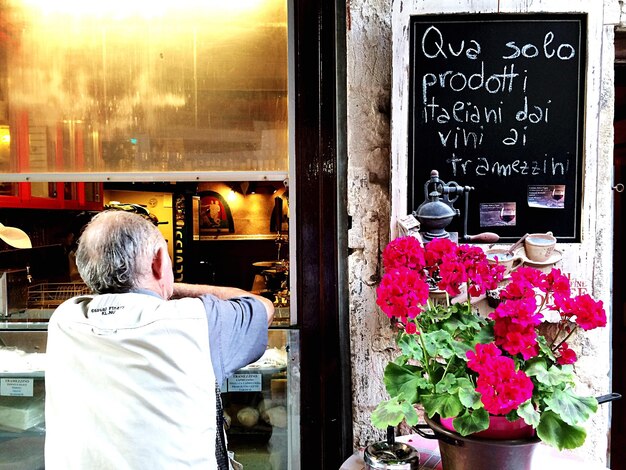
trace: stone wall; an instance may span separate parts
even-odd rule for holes
[[[612,246],[612,195],[610,190],[612,161],[613,71],[613,31],[624,5],[616,0],[511,0],[412,0],[347,0],[347,23],[348,169],[348,212],[352,220],[349,236],[349,268],[354,434],[354,447],[382,438],[382,433],[371,426],[369,416],[380,400],[386,397],[382,377],[383,369],[393,353],[394,343],[388,321],[375,305],[375,290],[381,274],[380,258],[382,249],[395,233],[395,219],[406,210],[399,201],[405,193],[406,180],[397,177],[403,160],[393,153],[391,122],[394,108],[402,106],[398,96],[393,96],[392,65],[393,60],[392,25],[401,11],[432,12],[499,12],[582,11],[589,12],[587,93],[582,243],[559,246],[564,254],[562,269],[571,273],[584,289],[610,306]],[[581,357],[577,366],[583,390],[595,395],[610,391],[610,329],[606,328],[578,341],[576,345]],[[587,444],[576,452],[593,460],[606,463],[608,447],[609,409],[605,404],[590,424]]]
[[[390,130],[391,108],[391,0],[350,0],[347,6],[347,34],[348,156],[348,212],[353,220],[348,239],[351,252],[349,260],[350,313],[354,431],[354,445],[359,446],[378,439],[383,435],[372,427],[369,420],[371,413],[382,396],[386,394],[381,378],[386,362],[390,359],[394,344],[386,317],[380,314],[375,303],[375,290],[381,274],[380,258],[382,250],[389,239],[390,195]]]

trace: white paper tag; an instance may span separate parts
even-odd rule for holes
[[[262,374],[234,374],[227,380],[228,384],[228,392],[256,392],[262,390]]]
[[[30,378],[2,378],[0,381],[0,396],[22,396],[33,397],[33,389],[34,379]]]
[[[418,239],[422,244],[423,242],[422,238],[419,232],[420,228],[420,222],[411,214],[401,217],[398,221],[399,236],[412,236]]]

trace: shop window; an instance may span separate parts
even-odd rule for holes
[[[0,128],[15,137],[16,145],[0,147],[0,165],[4,173],[232,171],[288,171],[288,66],[287,1],[279,0],[144,2],[95,2],[21,0],[2,4],[0,20]]]

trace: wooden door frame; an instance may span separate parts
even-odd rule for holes
[[[626,233],[626,205],[625,194],[614,193],[613,218],[613,256],[612,323],[612,390],[623,394],[626,390],[626,375],[623,368],[623,361],[626,356],[626,294],[623,288],[626,277],[626,251],[623,244]],[[614,78],[615,94],[615,111],[614,122],[615,134],[614,157],[614,184],[620,183],[626,184],[626,176],[626,32],[617,32],[615,36],[615,74]],[[609,461],[613,464],[611,468],[621,468],[622,462],[626,461],[626,400],[616,400],[612,405],[609,454]]]
[[[346,127],[345,84],[345,1],[294,0],[293,22],[294,34],[295,125],[296,257],[297,306],[300,328],[301,402],[301,468],[338,468],[352,452],[351,371],[350,367],[348,306],[346,281],[347,263]]]

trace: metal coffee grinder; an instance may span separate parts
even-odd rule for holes
[[[463,241],[496,243],[500,238],[496,233],[486,232],[476,235],[467,235],[468,202],[469,192],[475,189],[469,186],[462,186],[453,181],[447,183],[441,180],[437,170],[431,170],[430,178],[424,185],[424,202],[412,214],[420,223],[420,231],[425,243],[438,238],[450,238],[456,242],[460,241],[457,233],[451,234],[444,229],[452,222],[454,217],[460,215],[460,211],[453,206],[459,196],[464,195],[465,210],[464,215],[464,232]]]

